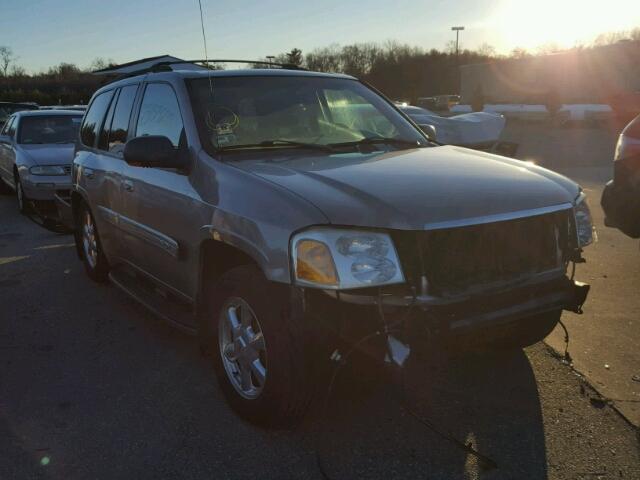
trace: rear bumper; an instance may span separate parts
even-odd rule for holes
[[[607,183],[604,189],[601,200],[601,205],[605,214],[605,225],[609,227],[616,228],[632,238],[640,238],[640,190],[629,187],[618,187],[613,180]]]

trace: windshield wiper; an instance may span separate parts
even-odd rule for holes
[[[296,147],[333,152],[331,146],[320,144],[300,142],[282,139],[276,139],[274,140],[267,140],[259,143],[251,144],[244,144],[232,145],[224,147],[220,147],[219,150],[226,151],[231,150],[250,149],[288,147]]]
[[[356,146],[363,145],[385,144],[398,145],[412,147],[417,148],[421,148],[425,146],[417,141],[406,140],[397,138],[377,137],[366,137],[360,140],[347,142],[329,144],[330,147]]]

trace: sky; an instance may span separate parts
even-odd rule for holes
[[[465,48],[476,48],[485,43],[504,54],[519,46],[534,51],[538,46],[551,44],[566,47],[593,40],[597,34],[640,27],[640,0],[443,0],[321,0],[202,0],[209,58],[261,58],[299,48],[305,53],[315,48],[330,45],[393,40],[425,48],[443,49],[455,36],[450,26],[464,25],[460,44]],[[151,56],[166,54],[192,59],[204,57],[202,34],[197,0],[0,0],[0,45],[10,46],[18,58],[17,63],[33,73],[65,61],[85,68],[97,57],[110,58],[120,63]]]

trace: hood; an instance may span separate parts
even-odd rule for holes
[[[36,165],[71,165],[74,157],[74,144],[50,144],[42,145],[38,144],[34,145],[26,145],[19,145],[19,149]]]
[[[554,207],[572,202],[579,193],[579,186],[570,180],[550,171],[519,161],[460,147],[442,146],[381,153],[364,154],[360,153],[308,156],[286,154],[272,157],[271,161],[237,161],[236,166],[286,188],[311,202],[323,212],[332,224],[356,226],[416,230],[435,228],[440,224],[478,223],[477,217],[493,217],[497,219],[519,211]]]

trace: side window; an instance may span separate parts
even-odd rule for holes
[[[174,146],[178,147],[183,130],[183,123],[179,108],[179,105],[173,88],[167,84],[148,84],[145,90],[143,99],[137,123],[135,136],[154,135],[160,135],[168,137]]]
[[[108,142],[108,130],[110,125],[112,121],[113,115],[117,100],[118,94],[117,90],[113,95],[113,99],[110,103],[106,116],[99,134],[97,148],[101,150],[107,150]]]
[[[94,147],[98,131],[101,126],[111,99],[113,95],[113,91],[107,91],[95,97],[85,116],[81,129],[81,141],[85,146]]]
[[[124,146],[127,140],[127,134],[131,115],[138,87],[138,85],[130,85],[121,88],[113,116],[108,133],[107,146],[108,151],[114,153],[121,154]]]

